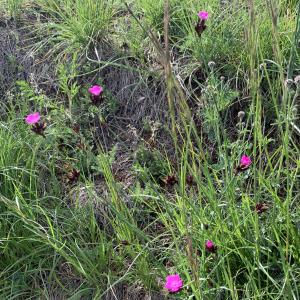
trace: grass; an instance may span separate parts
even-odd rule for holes
[[[300,299],[300,224],[299,205],[300,173],[298,104],[300,87],[294,80],[299,73],[299,56],[298,41],[300,36],[299,5],[296,1],[234,1],[230,6],[217,1],[204,1],[200,7],[197,1],[111,1],[38,1],[34,2],[8,1],[3,3],[3,15],[17,16],[10,22],[28,22],[27,45],[33,36],[35,42],[28,47],[52,66],[51,75],[58,88],[54,93],[45,93],[42,88],[50,83],[17,82],[4,99],[0,125],[0,254],[0,294],[5,299],[133,299],[151,293],[161,299],[168,296],[163,287],[166,275],[179,273],[185,285],[179,293],[168,295],[172,299]],[[30,111],[40,111],[46,126],[45,137],[34,134],[23,120]],[[96,83],[104,86],[104,102],[99,106],[91,106],[87,88]],[[199,9],[209,10],[208,26],[199,39],[194,29]],[[239,171],[239,160],[244,153],[250,156],[253,164],[244,171]],[[205,249],[206,240],[212,240],[218,249],[213,254]],[[135,123],[136,110],[141,117]]]

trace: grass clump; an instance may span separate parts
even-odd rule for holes
[[[114,16],[117,12],[114,1],[66,1],[55,0],[47,1],[40,0],[36,3],[44,16],[44,20],[39,25],[37,29],[42,38],[37,47],[42,46],[47,48],[54,58],[54,56],[62,57],[75,54],[82,56],[89,48],[99,41],[108,41],[109,37],[112,32]]]

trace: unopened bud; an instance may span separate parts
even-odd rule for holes
[[[241,121],[244,117],[245,115],[245,112],[243,111],[239,111],[238,113],[238,117]]]
[[[266,67],[267,66],[266,63],[262,63],[259,65],[259,68],[262,72]]]
[[[213,70],[216,64],[214,61],[210,61],[209,63],[208,61],[208,67],[212,70]]]
[[[284,86],[289,90],[293,88],[294,81],[291,79],[286,79],[284,82]]]

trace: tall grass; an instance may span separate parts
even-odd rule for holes
[[[190,14],[198,9],[194,1],[179,3],[175,1],[154,3],[139,1],[127,6],[136,30],[151,44],[164,68],[167,97],[166,110],[169,105],[175,162],[164,156],[171,174],[176,174],[177,184],[170,187],[159,184],[150,174],[147,182],[137,182],[124,190],[116,180],[109,155],[100,144],[96,154],[87,149],[84,155],[93,157],[91,165],[81,167],[80,183],[66,187],[57,176],[57,160],[55,132],[50,130],[46,139],[32,134],[23,119],[33,101],[20,101],[8,108],[0,123],[0,197],[1,231],[0,294],[6,299],[52,298],[87,299],[102,299],[109,291],[114,299],[124,299],[116,295],[119,285],[137,286],[150,291],[163,291],[163,282],[167,274],[179,273],[184,282],[184,288],[173,299],[299,299],[300,288],[299,187],[300,163],[298,137],[292,124],[298,120],[296,102],[300,89],[286,87],[286,78],[293,79],[299,69],[299,53],[297,47],[300,32],[299,19],[295,20],[296,1],[269,2],[248,0],[246,9],[238,9],[234,20],[225,18],[217,1],[205,2],[205,7],[212,10],[210,27],[199,40],[194,33]],[[54,49],[59,50],[64,57],[87,49],[89,43],[110,30],[113,7],[104,2],[93,3],[78,1],[61,2],[52,0],[39,2],[44,11],[50,13],[49,20],[41,26],[49,30]],[[188,99],[187,86],[183,89],[178,70],[174,69],[173,51],[176,46],[185,48],[185,54],[192,60],[200,58],[205,81],[197,82],[203,92]],[[245,153],[253,159],[252,166],[244,172],[237,172],[240,156]],[[236,70],[243,70],[243,91],[235,91]],[[245,112],[237,117],[232,110],[238,94]],[[186,40],[181,36],[173,37],[175,24],[188,31]],[[198,116],[187,103],[192,99],[203,105]],[[217,253],[206,252],[205,245],[206,240],[212,240],[217,246]],[[100,171],[101,176],[93,176],[83,169],[92,167]],[[160,18],[162,27],[156,29],[150,18]],[[217,58],[215,68],[207,68],[207,61]],[[139,15],[139,8],[149,12],[145,21]],[[267,208],[263,213],[258,212],[256,204],[265,204]],[[282,29],[286,24],[290,35],[283,37]],[[162,30],[164,41],[159,41],[157,29]],[[213,27],[212,23],[221,19],[224,23]],[[244,36],[236,40],[237,32],[243,32]],[[232,22],[242,23],[241,28],[233,26]],[[219,79],[226,68],[227,78]],[[48,122],[54,118],[50,108]],[[201,126],[197,126],[195,118],[200,118]],[[214,40],[222,48],[212,46]],[[199,57],[193,49],[201,50]]]
[[[80,57],[85,55],[87,50],[100,40],[102,42],[109,41],[113,26],[113,16],[117,13],[115,1],[111,0],[105,1],[69,1],[53,0],[49,1],[39,0],[36,3],[42,12],[45,19],[38,27],[37,30],[41,37],[40,41],[36,45],[37,49],[41,47],[48,50],[52,57],[56,57],[61,58],[75,53]]]
[[[16,18],[20,13],[22,6],[28,1],[20,0],[1,0],[0,3],[0,8],[1,10],[6,12],[8,16]]]

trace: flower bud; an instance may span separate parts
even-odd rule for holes
[[[294,81],[291,79],[287,79],[284,81],[284,85],[286,89],[291,90],[293,89]]]
[[[213,70],[216,64],[214,61],[210,61],[209,63],[208,61],[208,67],[212,70]]]
[[[245,116],[245,112],[243,111],[239,111],[238,113],[238,117],[241,121]]]

